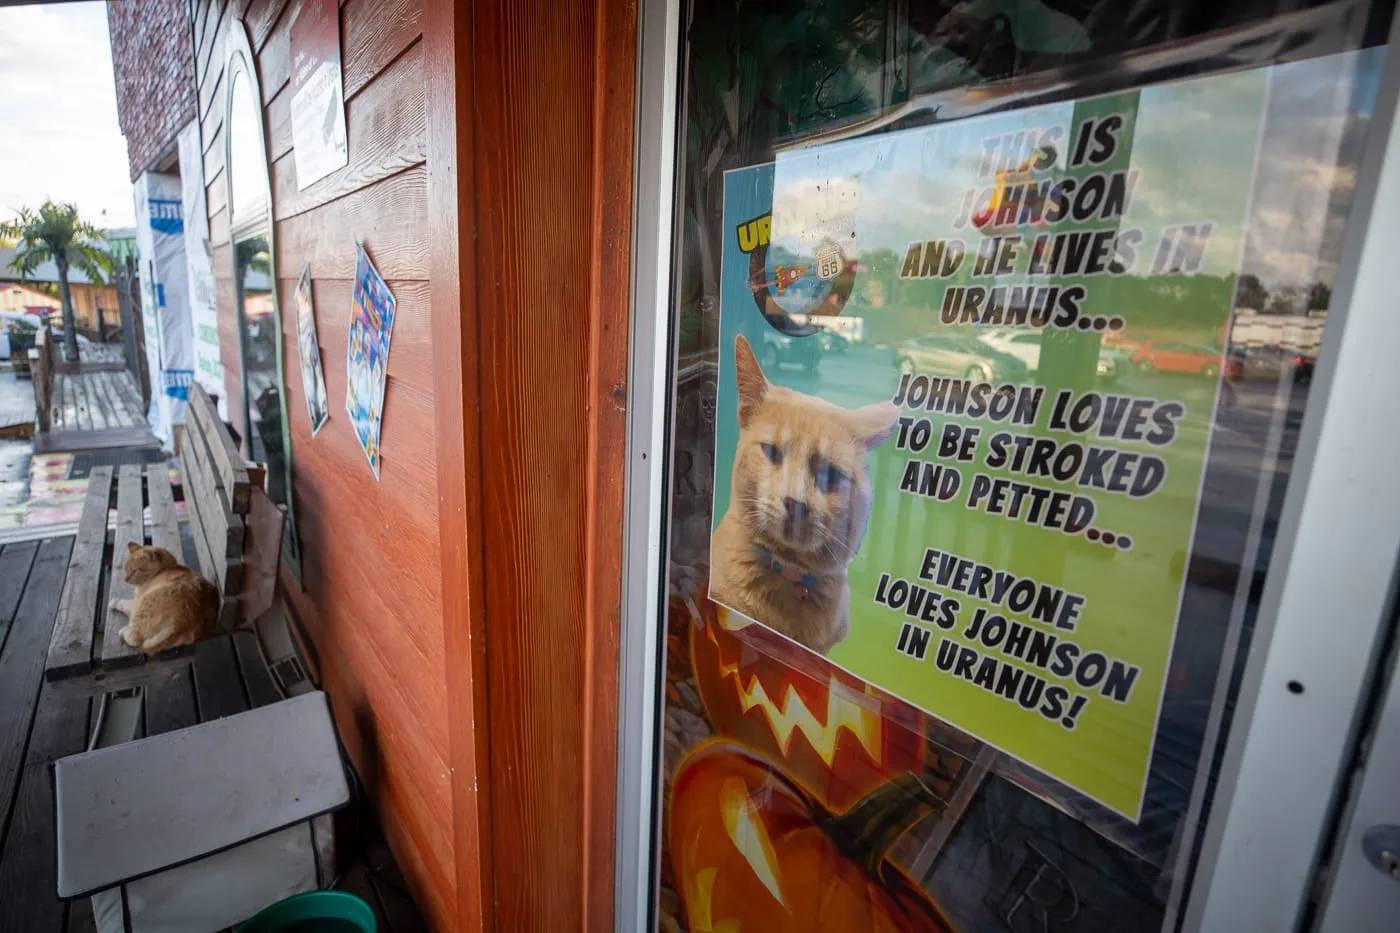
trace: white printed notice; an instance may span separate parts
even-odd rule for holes
[[[298,190],[302,190],[347,164],[348,148],[343,89],[339,27],[339,9],[337,0],[313,0],[302,8],[291,29],[290,40],[292,63],[290,112]]]

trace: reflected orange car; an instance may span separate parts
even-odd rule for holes
[[[1197,374],[1206,378],[1213,378],[1220,373],[1223,353],[1220,349],[1199,345],[1151,341],[1140,345],[1132,356],[1132,364],[1141,372],[1159,372]]]

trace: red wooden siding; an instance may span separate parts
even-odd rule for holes
[[[458,86],[471,88],[470,126],[460,106],[456,126],[472,144],[455,177],[471,181],[477,224],[471,277],[462,279],[463,301],[475,300],[475,333],[465,345],[479,383],[464,409],[478,414],[469,448],[479,463],[479,477],[468,482],[480,499],[481,572],[474,577],[467,623],[485,642],[486,690],[470,694],[452,681],[454,712],[471,702],[490,755],[477,769],[491,818],[493,914],[495,930],[612,930],[617,722],[617,672],[630,259],[636,8],[630,1],[477,0],[469,5],[470,56],[459,65]],[[450,638],[449,667],[483,663],[469,644]],[[471,883],[459,864],[459,889]]]
[[[289,602],[310,638],[346,744],[379,810],[386,833],[420,904],[437,928],[454,928],[457,906],[438,540],[433,366],[427,282],[425,111],[421,0],[349,0],[341,10],[350,163],[304,191],[297,191],[289,121],[288,38],[296,1],[205,2],[195,9],[197,82],[226,382],[234,399],[239,395],[238,346],[226,203],[224,112],[226,37],[244,28],[257,60],[270,162],[293,461],[296,519],[302,545],[303,591],[284,573]],[[398,300],[385,406],[382,479],[376,483],[344,414],[345,352],[357,237],[361,239]],[[313,441],[298,373],[293,293],[304,262],[310,262],[331,419]]]
[[[421,907],[440,930],[611,930],[620,608],[636,25],[635,0],[345,0],[340,7],[350,164],[304,191],[296,191],[287,88],[289,26],[299,0],[196,0],[194,43],[221,333],[230,393],[237,397],[238,353],[224,175],[224,42],[244,27],[256,54],[268,144],[304,592],[283,575],[348,746]],[[345,345],[357,237],[361,238],[398,300],[384,419],[382,480],[375,483],[343,412]],[[332,418],[313,441],[297,372],[291,290],[309,260]]]

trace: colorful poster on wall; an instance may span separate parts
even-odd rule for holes
[[[387,375],[387,366],[395,314],[396,302],[387,285],[378,273],[361,245],[357,242],[357,263],[347,350],[347,382],[346,405],[355,434],[377,480],[381,465],[380,440]]]
[[[304,268],[296,290],[295,300],[297,313],[298,346],[303,387],[313,438],[328,419],[328,401],[315,318],[309,262]]]
[[[710,597],[739,616],[762,624],[881,689],[933,714],[1135,821],[1140,815],[1216,407],[1232,362],[1222,345],[1236,284],[1268,76],[1246,72],[797,150],[726,176]]]
[[[302,5],[290,30],[291,86],[290,114],[298,191],[302,190],[348,163],[348,149],[341,61],[339,6],[337,0],[310,0]]]

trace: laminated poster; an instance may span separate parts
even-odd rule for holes
[[[1223,349],[1237,278],[1268,78],[1256,70],[788,151],[775,162],[726,175],[710,597],[727,609],[730,628],[756,621],[1134,820],[1140,816],[1223,373],[1230,363]]]
[[[328,419],[328,399],[315,320],[310,267],[306,264],[296,290],[298,345],[302,380],[313,437],[317,434]]]
[[[290,30],[291,83],[292,93],[289,107],[298,190],[302,190],[348,163],[348,147],[344,100],[338,0],[311,0],[302,6]]]
[[[395,314],[395,299],[362,247],[357,241],[357,263],[347,350],[347,383],[346,406],[355,434],[377,480],[380,475],[380,439],[387,374],[387,365]]]

